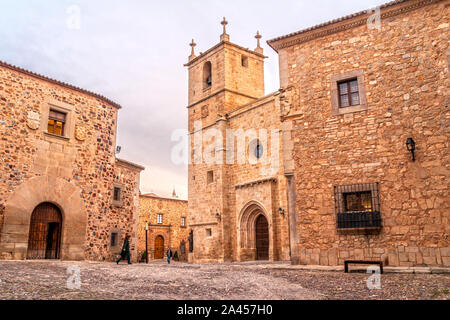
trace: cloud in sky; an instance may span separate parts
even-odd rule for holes
[[[165,1],[131,0],[127,1],[111,0],[45,0],[0,0],[0,59],[7,62],[104,95],[122,105],[123,109],[119,111],[118,144],[122,146],[120,157],[143,165],[147,168],[141,177],[141,192],[152,191],[164,196],[171,195],[174,185],[180,197],[187,198],[187,170],[185,166],[172,164],[171,150],[175,143],[170,140],[173,130],[187,128],[187,71],[183,66],[190,53],[189,43],[193,37],[197,43],[196,52],[203,52],[217,43],[222,29],[220,22],[225,15],[229,23],[227,30],[233,42],[251,49],[256,47],[255,33],[258,29],[265,40],[289,33],[358,11],[375,7],[385,0],[343,0],[339,1],[327,0],[310,1],[302,0],[233,0],[223,1],[215,0]],[[279,88],[277,54],[263,42],[265,54],[269,57],[266,61],[266,94]],[[80,10],[80,29],[69,28],[74,6]]]

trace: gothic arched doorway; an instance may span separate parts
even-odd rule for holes
[[[269,260],[269,227],[268,222],[264,215],[261,214],[256,220],[255,225],[255,231],[256,240],[255,238],[256,248],[256,260]]]
[[[154,260],[155,259],[163,259],[164,257],[164,238],[160,235],[155,238]]]
[[[239,231],[239,239],[240,245],[238,249],[239,261],[264,260],[271,260],[272,256],[271,247],[272,247],[271,238],[271,226],[269,222],[268,216],[266,211],[262,205],[255,201],[251,201],[242,209],[241,213]]]
[[[50,203],[42,203],[35,208],[32,214],[30,224],[28,244],[27,255],[27,259],[59,259],[60,255],[61,232],[62,226],[62,217],[61,212],[58,207]]]

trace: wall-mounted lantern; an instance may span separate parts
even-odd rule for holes
[[[221,215],[218,213],[216,213],[216,217],[220,222],[221,219]]]
[[[415,153],[414,153],[416,148],[415,144],[415,140],[414,142],[413,138],[408,138],[406,142],[407,150],[411,152],[412,156],[412,161],[415,161]]]
[[[280,207],[278,210],[280,214],[284,216],[285,214],[285,210]]]

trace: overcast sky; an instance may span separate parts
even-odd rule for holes
[[[220,22],[225,15],[229,23],[227,29],[232,42],[251,49],[256,47],[254,36],[258,29],[262,35],[265,53],[268,57],[265,66],[266,94],[279,89],[277,54],[265,44],[266,40],[302,29],[361,10],[372,8],[387,1],[383,0],[246,0],[191,0],[187,1],[121,0],[0,0],[0,60],[25,68],[106,96],[124,107],[119,111],[118,144],[123,147],[119,157],[145,166],[146,170],[141,174],[141,192],[157,192],[164,196],[170,196],[174,186],[181,198],[187,198],[187,166],[173,164],[171,160],[171,149],[176,143],[170,141],[173,130],[187,128],[187,70],[183,66],[190,53],[189,43],[193,37],[197,43],[196,52],[203,52],[217,43],[222,30]]]

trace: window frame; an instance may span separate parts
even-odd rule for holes
[[[112,197],[112,202],[113,206],[118,207],[122,207],[123,205],[123,200],[124,198],[123,193],[124,189],[124,185],[120,184],[115,182],[114,184],[113,182]],[[119,200],[116,200],[115,197],[115,192],[116,188],[119,189]]]
[[[48,123],[47,128],[47,132],[51,134],[59,136],[64,137],[65,131],[66,122],[67,114],[68,113],[64,112],[50,108],[47,123]],[[61,134],[56,133],[57,127],[57,123],[60,122],[61,124]],[[59,119],[58,117],[52,116],[52,113],[61,115],[63,116],[63,120]],[[50,121],[53,121],[53,133],[48,130],[50,127]]]
[[[158,213],[157,216],[157,223],[158,225],[162,225],[164,220],[163,214],[162,213]]]
[[[358,70],[350,72],[331,76],[331,99],[332,111],[333,115],[337,116],[357,112],[364,111],[368,110],[365,85],[365,79],[363,70]],[[357,79],[359,99],[359,105],[350,105],[346,107],[341,107],[340,94],[339,84],[345,82]],[[351,100],[351,93],[348,98]]]
[[[186,218],[185,217],[181,217],[181,226],[182,228],[186,228]]]
[[[344,108],[356,106],[360,105],[359,87],[358,84],[357,78],[351,78],[353,79],[349,79],[337,82],[338,87],[339,105],[340,108]],[[353,104],[353,100],[352,98],[353,94],[357,94],[358,96],[358,104]],[[346,95],[348,104],[347,106],[343,106],[342,103],[342,96],[343,96]],[[351,84],[356,81],[357,87],[357,91],[353,92],[351,88]],[[345,93],[342,93],[341,88],[341,84],[346,84],[347,89]]]

